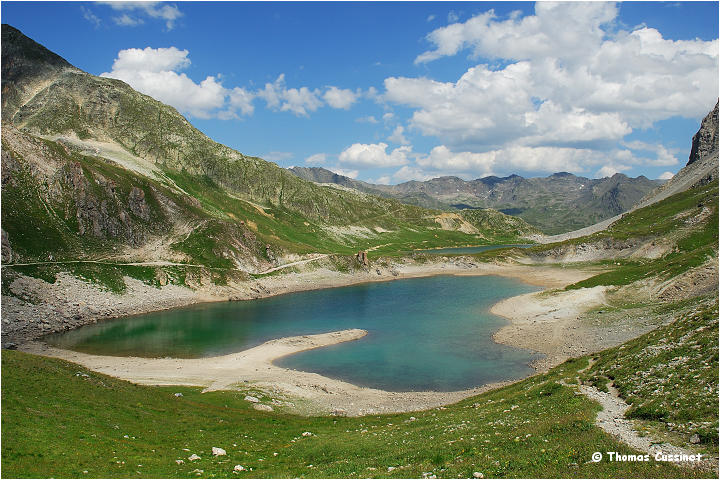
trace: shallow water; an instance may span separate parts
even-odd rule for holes
[[[296,293],[252,301],[212,303],[107,321],[47,338],[48,343],[67,349],[103,355],[157,357],[171,356],[188,358],[220,355],[247,349],[270,339],[354,328],[367,329],[368,335],[359,340],[295,354],[278,360],[279,366],[314,372],[360,385],[396,391],[423,390],[446,391],[469,388],[497,381],[519,378],[532,372],[527,363],[538,357],[531,352],[494,343],[491,337],[507,321],[489,313],[489,307],[501,299],[538,289],[515,280],[496,276],[434,276]]]

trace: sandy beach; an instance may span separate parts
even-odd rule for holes
[[[350,415],[414,411],[445,405],[510,382],[485,385],[479,388],[450,392],[393,392],[361,387],[313,373],[296,371],[275,366],[273,361],[284,356],[306,350],[358,339],[368,333],[362,330],[344,330],[321,334],[276,339],[244,351],[222,356],[196,359],[117,357],[85,354],[51,347],[39,341],[24,343],[20,348],[27,352],[60,358],[80,364],[92,370],[140,384],[157,385],[190,385],[203,387],[207,390],[250,388],[259,390],[291,406],[290,410],[305,414],[325,414],[333,412]],[[491,312],[509,319],[510,324],[495,333],[494,339],[501,343],[531,349],[548,355],[534,367],[544,369],[561,362],[579,346],[569,343],[566,333],[573,325],[582,311],[602,303],[604,296],[602,289],[596,288],[548,294],[541,292],[517,296],[502,301],[492,307]],[[498,275],[515,278],[527,283],[549,289],[557,289],[589,277],[596,272],[574,269],[503,264],[479,264],[469,268],[452,263],[426,265],[407,265],[396,269],[396,275],[342,277],[333,272],[306,272],[262,279],[264,292],[281,293],[378,281],[446,274],[461,275]]]

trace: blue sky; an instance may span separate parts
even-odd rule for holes
[[[656,178],[676,173],[687,161],[691,138],[704,115],[713,107],[718,95],[718,2],[547,3],[507,2],[343,2],[339,3],[229,2],[3,2],[1,8],[2,22],[11,24],[88,73],[118,77],[137,89],[177,108],[207,135],[246,154],[256,155],[284,166],[320,166],[364,180],[389,184],[453,174],[468,179],[491,175],[545,176],[560,170],[597,178],[619,172]]]

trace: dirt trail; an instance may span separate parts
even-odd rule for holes
[[[294,266],[304,264],[330,256],[330,254],[320,254],[311,258],[293,262],[275,267],[262,272],[258,272],[259,275],[265,274],[280,270]]]
[[[171,266],[200,267],[213,270],[226,270],[226,268],[208,267],[204,265],[179,262],[173,262],[161,260],[138,262],[115,262],[100,260],[68,260],[66,261],[54,261],[32,262],[6,264],[6,266],[23,266],[46,265],[79,264],[87,263],[88,264],[95,264],[121,266]],[[261,272],[245,272],[257,275],[262,275],[294,266],[304,264],[327,257],[331,254],[320,254],[311,258],[293,262],[275,267],[269,269]]]
[[[595,424],[600,428],[634,449],[647,453],[653,459],[657,453],[672,455],[697,455],[697,453],[666,443],[653,442],[649,436],[640,436],[633,426],[633,422],[625,418],[625,414],[631,406],[621,398],[616,388],[608,385],[608,393],[603,392],[594,387],[586,385],[578,385],[578,390],[588,398],[601,404],[602,409],[596,417]],[[702,461],[679,462],[687,466],[718,470],[718,459],[703,455]]]

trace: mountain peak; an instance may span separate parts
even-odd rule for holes
[[[23,76],[41,73],[46,70],[77,69],[63,58],[26,36],[19,30],[7,24],[2,24],[2,80],[4,85],[6,81],[14,81]]]
[[[2,82],[2,99],[3,119],[9,119],[26,100],[26,92],[31,92],[38,83],[54,77],[64,71],[79,71],[64,59],[33,40],[24,35],[21,31],[7,24],[2,24],[2,68],[1,72]]]

